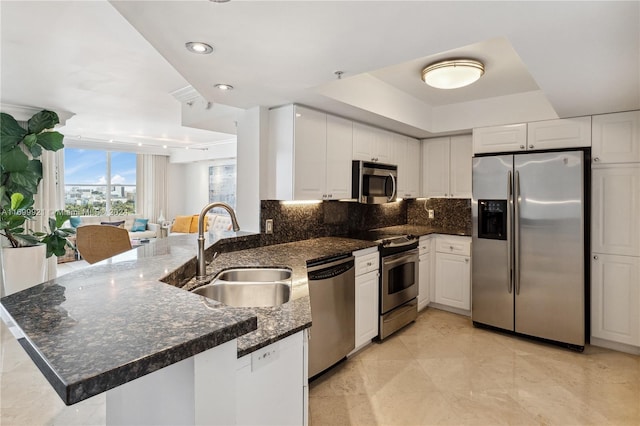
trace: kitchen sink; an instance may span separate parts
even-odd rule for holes
[[[290,284],[284,283],[246,282],[228,283],[220,283],[215,281],[210,284],[197,288],[192,292],[220,302],[230,306],[239,307],[258,307],[277,306],[289,301],[291,293],[291,288]]]
[[[192,292],[234,307],[262,307],[277,306],[288,302],[291,296],[291,270],[279,268],[237,268],[224,271],[217,275],[211,283],[193,290]]]
[[[234,269],[229,269],[222,272],[216,276],[215,280],[218,280],[230,282],[267,282],[290,281],[292,273],[291,270],[282,268],[238,268]]]

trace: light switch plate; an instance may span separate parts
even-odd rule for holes
[[[265,230],[266,234],[272,234],[273,232],[273,219],[267,219],[265,223]]]
[[[434,210],[432,209],[428,209],[428,217],[429,219],[433,219],[434,217]]]

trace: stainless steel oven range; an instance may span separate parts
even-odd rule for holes
[[[382,239],[380,247],[381,260],[380,287],[380,303],[379,338],[382,340],[401,328],[415,320],[417,316],[418,277],[419,266],[418,239],[411,236],[398,236]]]

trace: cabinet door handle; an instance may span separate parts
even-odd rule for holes
[[[534,148],[534,145],[530,144],[532,145],[529,145],[529,148],[532,149]]]
[[[597,157],[596,157],[592,160],[595,162],[599,162],[601,160]]]
[[[450,246],[450,250],[453,250],[455,248],[452,246]]]
[[[596,255],[594,255],[593,258],[594,260],[598,260],[598,256]]]
[[[520,145],[520,149],[525,149],[525,145]]]
[[[469,259],[467,258],[465,258],[465,263],[469,263]]]
[[[372,263],[371,262],[367,262],[367,266],[372,266]]]

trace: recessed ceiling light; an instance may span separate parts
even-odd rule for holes
[[[216,84],[214,87],[224,91],[233,90],[233,86],[228,84]]]
[[[210,45],[206,43],[200,42],[187,42],[185,45],[187,49],[188,50],[193,53],[204,54],[209,54],[213,52],[213,47]]]
[[[161,146],[165,149],[167,148],[167,145],[165,145]]]
[[[478,80],[484,73],[484,66],[481,62],[470,59],[458,59],[452,60],[441,61],[430,65],[423,69],[422,74],[422,80],[427,84],[435,88],[442,89],[453,89],[467,86]]]
[[[225,3],[231,1],[229,0],[208,0],[215,3]]]

